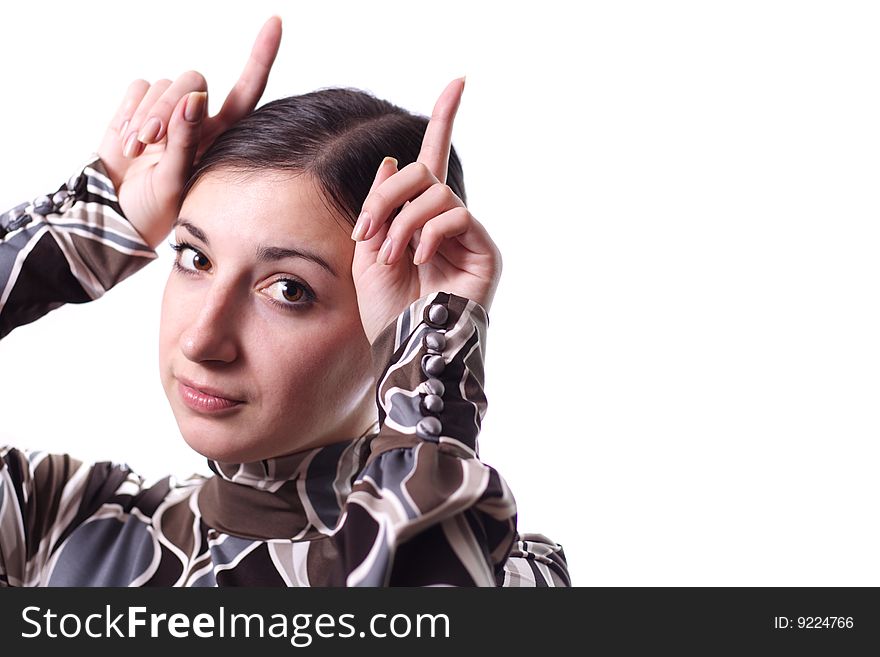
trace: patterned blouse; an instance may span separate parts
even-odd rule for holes
[[[477,437],[486,408],[483,365],[488,316],[481,304],[450,293],[434,292],[414,301],[371,345],[376,377],[377,421],[367,433],[345,441],[257,462],[234,464],[208,460],[213,476],[194,475],[182,481],[170,476],[149,484],[126,465],[110,462],[84,463],[69,455],[0,447],[0,586],[571,586],[563,547],[541,534],[517,533],[515,500],[503,477],[478,458]],[[56,193],[21,204],[0,216],[0,338],[66,303],[83,303],[95,299],[158,256],[122,214],[114,188],[100,159],[96,155]]]

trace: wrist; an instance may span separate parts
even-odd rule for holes
[[[476,454],[476,439],[486,407],[483,367],[488,316],[484,308],[473,300],[445,292],[436,292],[424,296],[414,302],[378,336],[372,351],[378,381],[376,391],[380,422],[383,426],[383,436],[395,441],[452,443]]]

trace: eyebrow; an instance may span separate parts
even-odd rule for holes
[[[334,276],[338,277],[337,271],[321,256],[307,250],[261,245],[256,250],[256,257],[262,262],[272,262],[288,258],[299,258],[314,262],[325,269]],[[187,220],[179,217],[172,224],[172,229],[181,226],[207,246],[211,246],[206,234],[199,228]]]

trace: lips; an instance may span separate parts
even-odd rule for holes
[[[178,392],[184,404],[195,411],[211,413],[223,411],[240,406],[245,402],[236,399],[226,392],[214,387],[195,383],[183,378],[178,378]]]

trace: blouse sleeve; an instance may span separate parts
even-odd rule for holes
[[[124,465],[105,462],[86,464],[66,454],[51,454],[40,451],[21,450],[0,446],[0,586],[36,586],[45,584],[43,574],[57,547],[79,526],[98,511],[104,504],[115,503],[126,509],[143,487],[144,480]]]
[[[378,336],[371,349],[378,380],[376,390],[381,432],[370,443],[370,454],[347,499],[340,531],[336,534],[348,586],[501,586],[505,579],[505,564],[517,539],[515,499],[499,472],[479,460],[477,439],[487,405],[484,389],[484,356],[488,318],[485,308],[472,300],[444,292],[434,292],[416,300]]]
[[[100,297],[109,289],[157,257],[156,253],[122,214],[115,189],[100,159],[94,154],[86,164],[55,192],[18,205],[0,216],[0,340],[17,327],[32,322],[65,303],[83,303]]]
[[[504,567],[504,577],[502,585],[506,587],[572,587],[564,551],[561,545],[541,533],[524,533],[518,537]]]
[[[55,192],[18,205],[0,215],[0,339],[17,327],[33,322],[64,303],[82,303],[95,299],[158,256],[122,214],[114,187],[100,159],[95,155]],[[108,500],[124,501],[140,490],[143,480],[126,467],[108,462],[87,465],[65,454],[51,454],[0,446],[0,586],[28,586],[38,584],[54,550],[72,531]]]

